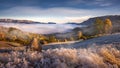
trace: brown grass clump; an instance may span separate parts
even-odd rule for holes
[[[120,52],[114,48],[109,49],[107,48],[101,48],[100,51],[100,56],[101,54],[105,62],[108,62],[112,64],[118,64],[116,65],[120,66]],[[110,48],[110,47],[109,46],[109,48]]]

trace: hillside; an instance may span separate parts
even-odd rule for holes
[[[116,24],[120,25],[120,15],[110,15],[106,16],[103,16],[90,18],[87,20],[79,24],[82,25],[88,25],[89,26],[93,24],[96,18],[99,18],[103,20],[107,18],[108,18],[112,21],[113,25]]]
[[[28,23],[26,24],[30,23],[28,24],[32,23],[36,23],[36,22],[29,20],[21,20],[9,19],[0,19],[0,22],[4,23],[2,22],[7,23]]]
[[[46,37],[40,34],[31,33],[22,31],[16,28],[11,27],[9,28],[1,26],[0,27],[0,40],[2,41],[15,42],[25,45],[28,45],[31,41],[32,39],[37,37],[39,41],[40,40],[44,40],[45,38]]]
[[[27,33],[29,32],[24,32],[18,29],[12,27],[8,28],[0,26],[0,39],[3,41],[0,41],[0,68],[6,67],[7,68],[46,68],[120,68],[120,33],[108,34],[106,34],[102,36],[97,37],[84,40],[80,41],[70,41],[68,42],[67,38],[74,37],[78,38],[77,31],[78,33],[80,29],[80,34],[83,29],[89,29],[88,27],[86,28],[85,27],[81,29],[82,28],[77,28],[70,32],[58,34],[46,36],[41,35],[37,34]],[[25,46],[20,43],[18,43],[18,41],[20,42],[27,43],[31,42],[31,41],[33,37],[35,37],[42,41],[43,41],[42,39],[48,38],[46,41],[52,42],[51,44],[43,45],[42,48],[42,52],[40,51],[34,51],[30,49],[29,50],[29,46]],[[64,42],[63,43],[57,39],[57,41],[56,40],[56,38],[65,38]],[[35,45],[39,42],[34,42],[33,46],[34,45]],[[58,42],[59,43],[53,43],[53,40],[54,42]],[[76,40],[72,38],[71,40]],[[91,30],[93,30],[92,28]],[[25,45],[27,45],[26,43]],[[30,45],[29,43],[28,45]]]
[[[40,22],[29,20],[20,20],[14,19],[10,19],[4,18],[6,19],[0,19],[0,23],[14,23],[27,24],[57,24],[54,22],[50,22],[46,23],[44,22]]]
[[[112,24],[112,29],[111,33],[116,33],[120,32],[120,27],[119,29],[120,25],[120,15],[107,15],[109,16],[104,16],[91,18],[79,24],[80,25],[85,25],[88,27],[78,28],[74,28],[73,31],[83,31],[81,32],[85,35],[95,35],[95,25],[94,25],[96,18],[98,18],[102,20],[103,21],[105,21],[105,19],[109,18]]]
[[[50,48],[54,49],[55,48],[62,48],[60,47],[69,48],[82,48],[80,47],[84,48],[89,47],[90,44],[90,46],[96,44],[94,45],[99,45],[112,44],[120,44],[120,33],[118,33],[116,34],[108,35],[95,38],[86,40],[85,41],[81,41],[76,43],[75,41],[75,43],[67,44],[58,44],[46,46],[43,46],[43,50],[44,48],[45,50]],[[120,46],[119,47],[120,49]]]

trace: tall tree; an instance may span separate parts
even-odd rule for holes
[[[104,27],[104,23],[101,19],[97,18],[96,19],[94,24],[95,24],[96,33],[98,34],[102,34],[103,32]]]
[[[81,39],[82,35],[82,32],[80,31],[78,31],[78,39]]]
[[[112,24],[111,20],[107,18],[106,20],[105,18],[104,27],[105,33],[110,33],[112,30]]]

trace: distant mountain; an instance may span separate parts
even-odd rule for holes
[[[78,25],[80,23],[73,22],[69,22],[64,24],[73,24]]]
[[[18,23],[31,24],[36,24],[34,23],[41,24],[57,24],[54,22],[49,22],[47,23],[43,22],[39,22],[28,20],[21,20],[9,19],[0,19],[0,23]]]
[[[57,24],[54,22],[49,22],[46,24]]]
[[[9,23],[29,23],[27,24],[32,23],[36,23],[36,22],[29,20],[20,20],[8,19],[0,19],[0,22]],[[38,23],[38,22],[37,21],[37,23]]]
[[[91,18],[79,24],[82,25],[92,25],[94,22],[96,18],[99,18],[103,20],[107,18],[109,18],[112,22],[114,26],[114,24],[117,25],[115,24],[120,25],[120,15],[107,15],[109,16],[105,16],[97,17]]]

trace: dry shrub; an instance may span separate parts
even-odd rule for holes
[[[119,51],[114,48],[110,48],[112,47],[106,48],[104,47],[100,49],[100,56],[101,54],[105,62],[110,62],[112,64],[118,64],[116,65],[120,66],[120,51]]]
[[[40,44],[39,43],[39,42],[37,38],[34,38],[31,44],[31,49],[34,51],[40,51],[41,53],[42,49],[42,48]]]
[[[0,68],[5,68],[3,67],[10,68],[17,68],[15,67],[20,68],[119,68],[120,66],[120,51],[112,47],[107,47],[103,46],[105,47],[96,47],[86,48],[82,49],[82,48],[79,49],[65,48],[49,49],[45,51],[43,50],[42,52],[32,51],[23,52],[13,51],[9,53],[6,53],[5,55],[2,53],[0,53],[0,57],[1,59],[2,57],[2,61],[6,61],[7,62],[3,62],[2,63],[0,58]]]
[[[106,67],[103,61],[102,57],[99,56],[95,50],[94,48],[94,50],[90,48],[88,49],[79,49],[78,53],[79,52],[78,58],[79,56],[79,65],[82,65],[80,66],[78,67],[89,68],[105,68]]]
[[[56,66],[59,67],[60,66],[61,67],[62,66],[62,68],[63,68],[63,65],[65,65],[66,68],[66,64],[68,68],[72,67],[71,68],[74,68],[74,66],[76,65],[78,60],[77,60],[78,57],[77,57],[77,50],[76,49],[66,49],[66,48],[61,48],[61,49],[48,50],[44,54],[46,54],[49,55],[49,57],[48,58],[51,58],[52,57],[52,59],[57,59],[53,61],[55,62],[55,64],[58,62],[59,64],[56,65],[59,65],[59,66]],[[61,64],[59,65],[59,64]],[[50,56],[51,56],[51,57]],[[54,64],[54,63],[53,64]],[[61,65],[61,66],[60,65]]]

